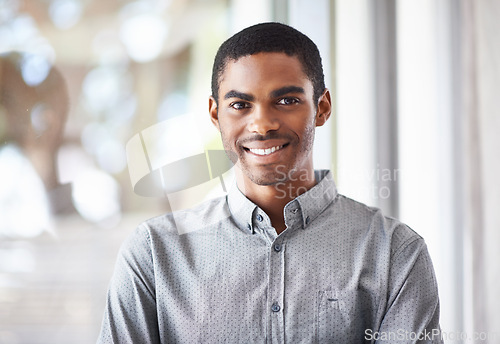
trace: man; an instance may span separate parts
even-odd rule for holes
[[[323,125],[331,114],[330,92],[325,88],[320,56],[315,44],[300,32],[283,24],[265,23],[245,29],[221,44],[214,63],[209,111],[212,121],[221,134],[224,146],[236,164],[236,184],[226,197],[216,199],[175,215],[175,220],[184,226],[201,221],[209,225],[178,236],[172,214],[157,217],[142,224],[122,248],[109,292],[99,343],[354,343],[380,341],[399,342],[440,342],[438,293],[432,265],[423,239],[405,225],[391,218],[384,217],[379,211],[337,194],[331,172],[313,170],[312,153],[315,127]]]

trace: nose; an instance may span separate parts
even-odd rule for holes
[[[248,126],[248,130],[253,133],[257,133],[261,135],[264,135],[270,131],[274,131],[279,129],[280,125],[278,118],[274,115],[272,109],[266,109],[262,107],[255,107],[252,113],[250,118],[250,122]]]

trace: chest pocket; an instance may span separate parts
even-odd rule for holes
[[[369,294],[362,290],[358,289],[343,290],[333,289],[334,290],[319,291],[317,295],[317,315],[316,330],[317,343],[369,343],[365,338],[365,331],[369,326],[371,313],[372,313]]]

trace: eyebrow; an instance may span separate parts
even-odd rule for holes
[[[279,89],[275,90],[271,92],[271,97],[275,98],[280,97],[287,94],[292,93],[299,93],[303,94],[306,92],[305,91],[302,87],[294,86],[286,86]]]
[[[305,91],[302,87],[296,86],[286,86],[279,89],[275,90],[271,92],[271,97],[274,98],[280,97],[287,94],[292,93],[300,93],[304,95]],[[231,90],[225,94],[224,99],[235,98],[239,98],[243,100],[249,101],[253,101],[255,99],[252,95],[245,93],[233,90]]]
[[[249,101],[253,101],[254,99],[254,97],[252,95],[240,92],[233,90],[231,90],[225,94],[224,99],[235,98],[239,98],[243,100]]]

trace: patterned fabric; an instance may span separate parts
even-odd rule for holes
[[[143,223],[122,246],[109,290],[102,328],[98,343],[337,343],[404,342],[441,343],[438,292],[432,265],[424,240],[410,228],[394,219],[383,216],[379,210],[359,203],[337,193],[331,173],[327,171],[316,171],[317,185],[287,204],[284,213],[287,229],[278,236],[265,212],[245,197],[234,184],[227,196],[209,201],[195,208],[154,218]],[[177,225],[188,228],[197,225],[189,233],[178,235]]]

